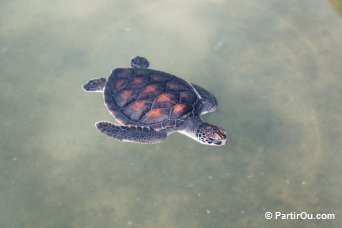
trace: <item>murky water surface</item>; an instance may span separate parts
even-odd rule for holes
[[[309,0],[274,1],[268,0],[245,1],[237,0],[183,1],[179,0],[149,1],[86,1],[76,0],[70,1],[15,0],[0,2],[0,227],[245,227],[342,227],[341,139],[342,53],[342,19],[329,1]],[[101,94],[89,94],[82,91],[82,84],[92,78],[108,75],[113,68],[129,66],[129,58],[140,54],[150,60],[152,68],[172,73],[204,87],[215,95],[219,102],[218,110],[203,117],[207,121],[228,129],[232,138],[231,143],[224,147],[205,146],[179,134],[171,135],[165,142],[155,145],[143,145],[118,142],[100,133],[93,125],[98,120],[114,121],[104,106]],[[335,213],[336,219],[332,221],[265,220],[264,215],[267,211],[323,213]]]

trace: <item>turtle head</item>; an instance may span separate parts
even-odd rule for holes
[[[210,124],[204,123],[199,126],[199,127],[196,131],[196,137],[198,141],[204,144],[216,146],[220,146],[225,145],[228,141],[228,139],[226,131],[222,128]]]

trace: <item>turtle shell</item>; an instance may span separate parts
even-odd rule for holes
[[[173,75],[163,72],[150,69],[136,68],[118,68],[113,71],[108,80],[104,92],[105,104],[120,124],[125,125],[144,126],[148,126],[158,130],[168,128],[175,128],[181,126],[189,117],[201,114],[200,111],[202,105],[193,88],[189,83]]]

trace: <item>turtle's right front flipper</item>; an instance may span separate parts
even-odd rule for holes
[[[166,139],[167,135],[166,131],[164,130],[158,132],[153,129],[148,127],[132,126],[123,126],[115,125],[111,123],[103,121],[102,122],[98,122],[96,123],[96,127],[103,133],[109,136],[117,139],[121,141],[132,142],[146,144],[153,144],[161,142],[165,139]]]
[[[83,89],[88,92],[103,92],[106,84],[106,79],[104,78],[97,78],[99,79],[94,79],[89,81],[85,84],[83,85]]]

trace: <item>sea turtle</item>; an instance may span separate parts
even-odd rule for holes
[[[84,90],[88,92],[103,92],[105,103],[111,113],[116,119],[119,125],[115,125],[109,122],[101,121],[96,123],[96,127],[102,132],[107,135],[122,141],[149,144],[158,143],[166,139],[171,133],[178,132],[184,134],[193,139],[203,144],[219,146],[227,144],[227,134],[224,129],[204,122],[200,119],[200,115],[216,110],[217,102],[216,98],[203,88],[170,74],[156,70],[148,69],[149,63],[147,59],[142,57],[137,56],[131,60],[131,68],[120,68],[114,69],[108,79],[103,78],[93,79],[83,85]]]

